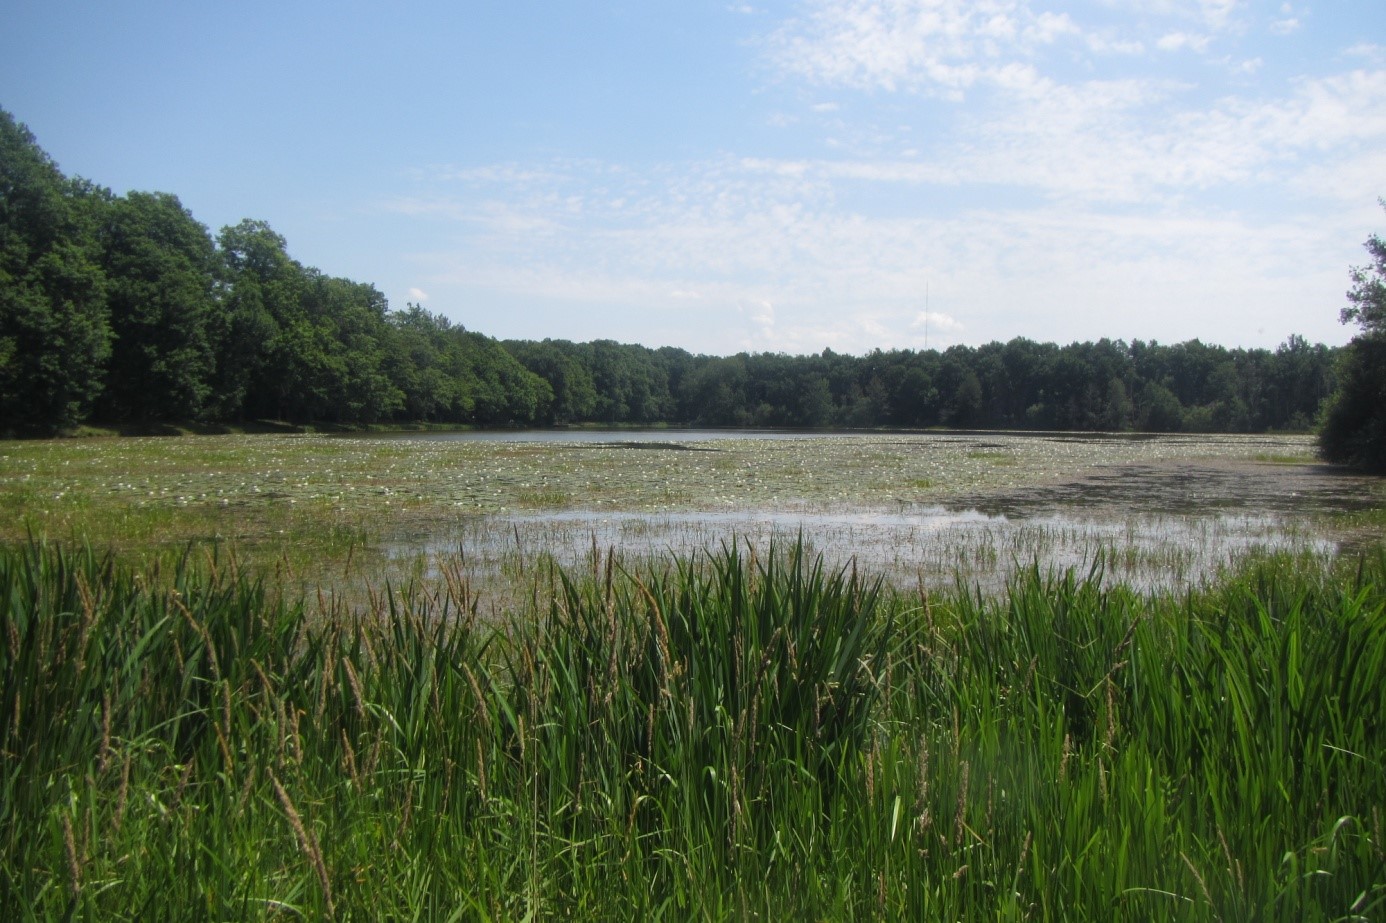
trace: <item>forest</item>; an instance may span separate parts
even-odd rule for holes
[[[286,240],[263,221],[245,220],[214,235],[170,193],[132,191],[120,196],[86,179],[66,176],[22,124],[0,109],[0,435],[53,434],[85,424],[238,423],[260,420],[346,425],[430,423],[512,426],[591,423],[766,427],[931,427],[1163,432],[1309,430],[1334,389],[1338,350],[1291,335],[1275,350],[1114,340],[1059,345],[1022,339],[938,350],[874,351],[865,355],[744,353],[727,357],[608,341],[497,341],[413,304],[396,311],[374,285],[327,275],[292,258]]]

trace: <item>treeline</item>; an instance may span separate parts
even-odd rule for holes
[[[721,358],[612,342],[495,341],[414,305],[394,312],[375,286],[326,275],[291,258],[284,239],[263,222],[246,220],[214,236],[170,194],[135,192],[120,196],[87,181],[64,176],[24,126],[0,109],[0,433],[52,432],[90,421],[105,423],[230,422],[260,419],[351,424],[429,422],[504,425],[593,422],[805,427],[937,426],[1153,431],[1307,429],[1332,388],[1335,350],[1293,336],[1277,350],[1230,350],[1193,341],[1170,346],[1107,341],[1059,346],[1022,340],[938,351],[878,351],[865,356],[749,354]]]
[[[393,312],[374,286],[323,274],[290,258],[283,239],[262,222],[248,221],[223,229],[216,239],[171,194],[134,192],[123,196],[62,174],[23,126],[0,110],[0,432],[52,431],[83,422],[230,421],[263,418],[361,423],[409,419],[495,424],[539,419],[550,402],[548,386],[492,341],[415,307]]]
[[[549,419],[554,422],[649,423],[671,421],[710,426],[821,427],[924,427],[1243,432],[1310,429],[1323,400],[1333,391],[1336,350],[1292,336],[1276,350],[1223,348],[1194,341],[1174,345],[1106,340],[1061,346],[1022,339],[943,351],[876,351],[858,358],[825,350],[821,355],[741,354],[730,357],[695,356],[674,348],[653,349],[604,341],[580,344],[563,341],[507,341],[504,345],[527,368],[548,381],[553,395]]]

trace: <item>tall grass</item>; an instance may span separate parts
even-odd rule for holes
[[[1211,591],[1154,597],[1105,586],[1099,574],[1026,570],[1003,592],[905,596],[851,570],[829,571],[797,546],[672,559],[627,574],[612,556],[594,553],[589,574],[554,569],[536,579],[532,602],[499,625],[483,617],[464,574],[450,569],[435,589],[385,590],[360,612],[288,595],[211,557],[190,557],[168,573],[134,572],[97,551],[32,543],[0,550],[0,919],[735,919],[1370,920],[1386,914],[1386,554],[1365,558],[1357,570],[1280,557],[1256,563]]]

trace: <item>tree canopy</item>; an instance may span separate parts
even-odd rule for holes
[[[324,274],[293,259],[286,240],[263,221],[244,220],[213,235],[171,193],[131,192],[121,197],[83,180],[65,177],[24,126],[0,109],[0,434],[53,432],[82,422],[125,423],[272,420],[355,424],[419,421],[495,426],[576,423],[783,427],[948,427],[1145,431],[1308,429],[1334,385],[1336,350],[1291,335],[1279,349],[1230,349],[1194,341],[1173,345],[1108,339],[1062,346],[1023,339],[938,350],[877,350],[862,356],[749,353],[720,357],[615,342],[497,341],[411,303],[396,311],[373,285]],[[1339,373],[1348,383],[1375,379],[1377,339],[1386,338],[1386,246],[1374,237],[1367,243],[1374,263],[1355,271],[1344,319],[1362,324],[1364,334],[1344,356]],[[1334,403],[1348,433],[1359,432],[1351,417],[1386,405],[1364,389]]]
[[[0,109],[0,433],[52,432],[89,420],[111,423],[235,421],[253,418],[357,424],[409,419],[496,425],[537,423],[550,415],[551,387],[546,379],[529,371],[495,341],[412,306],[394,313],[375,286],[326,275],[291,258],[286,240],[263,221],[245,220],[214,236],[169,193],[131,192],[124,196],[63,175],[26,128]]]
[[[81,183],[68,181],[38,145],[29,130],[0,109],[0,417],[11,427],[68,426],[84,418],[103,388],[105,367],[111,348],[106,281],[101,265],[100,216],[105,204],[101,192]]]
[[[1342,352],[1338,370],[1339,386],[1326,407],[1319,433],[1320,452],[1326,460],[1349,465],[1377,473],[1386,473],[1386,241],[1374,233],[1364,245],[1371,258],[1370,263],[1350,269],[1352,286],[1347,293],[1348,305],[1341,310],[1341,321],[1360,325],[1360,332]]]

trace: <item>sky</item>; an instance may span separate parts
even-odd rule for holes
[[[1351,268],[1368,262],[1362,243],[1386,224],[1386,4],[1379,0],[1286,3],[1249,0],[772,0],[468,0],[461,2],[246,0],[237,4],[9,0],[0,16],[0,106],[27,125],[61,170],[113,189],[172,192],[212,233],[248,217],[270,223],[302,264],[379,287],[396,309],[413,302],[493,338],[614,340],[714,354],[943,348],[1024,337],[1057,344],[1104,338],[1273,348],[1292,334],[1340,345],[1356,332],[1338,321]]]

